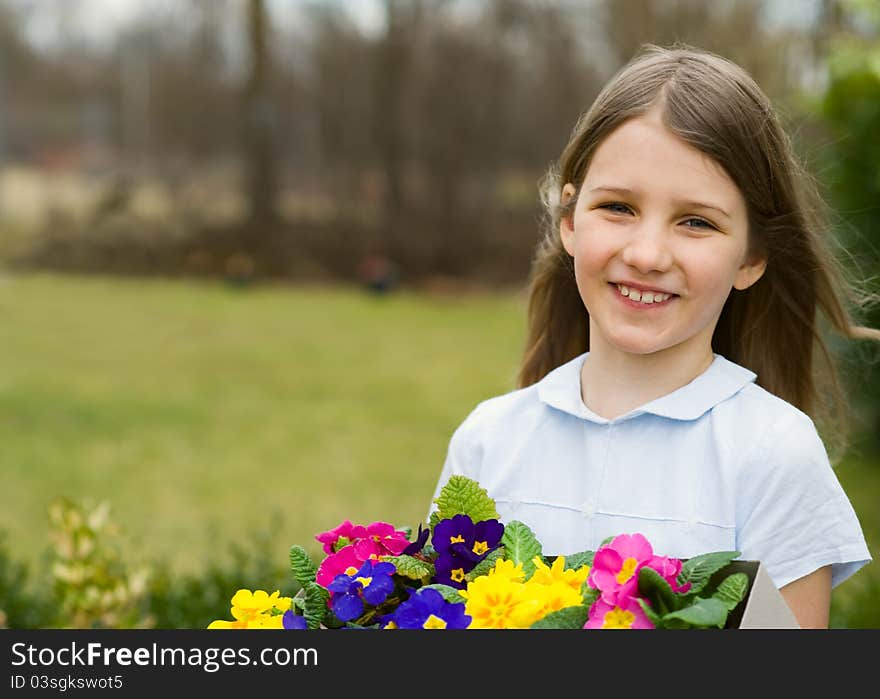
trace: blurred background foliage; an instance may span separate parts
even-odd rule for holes
[[[11,626],[118,625],[203,626],[224,614],[235,588],[284,588],[287,548],[346,518],[381,518],[412,527],[423,517],[452,430],[477,401],[512,388],[524,331],[524,289],[542,215],[535,185],[604,81],[644,44],[681,41],[721,53],[743,65],[773,99],[832,209],[840,256],[867,296],[880,291],[880,6],[875,0],[346,0],[0,0],[0,408],[1,468],[7,483],[0,504],[0,620]],[[880,554],[880,351],[868,342],[837,343],[854,411],[850,450],[837,469],[860,517],[873,554]],[[134,539],[122,553],[96,549],[92,577],[62,579],[48,512],[58,495],[87,523],[86,500],[108,500]],[[833,625],[880,627],[880,574],[869,568],[834,593]],[[864,306],[862,321],[880,328],[879,306]]]

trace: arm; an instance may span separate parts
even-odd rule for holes
[[[829,619],[831,591],[831,566],[824,566],[807,575],[796,580],[782,587],[780,593],[794,614],[800,626],[806,629],[828,629]]]

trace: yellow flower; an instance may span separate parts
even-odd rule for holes
[[[537,616],[532,623],[552,612],[568,607],[580,605],[583,603],[583,598],[579,590],[575,590],[567,583],[563,581],[558,581],[551,584],[534,583],[530,581],[526,585],[528,589],[528,596],[540,602],[540,606],[535,612]]]
[[[207,629],[268,629],[283,628],[282,619],[282,614],[291,608],[292,598],[279,596],[281,592],[277,590],[270,594],[263,590],[251,591],[247,589],[239,589],[232,598],[230,611],[235,621],[217,620],[210,623]]]
[[[532,559],[536,566],[536,570],[530,581],[542,584],[552,584],[560,582],[570,586],[575,592],[579,593],[590,572],[590,565],[584,565],[577,569],[565,569],[565,556],[556,556],[551,568],[547,566],[539,556]]]
[[[291,597],[280,597],[280,593],[277,589],[271,595],[263,590],[252,591],[245,589],[241,589],[236,592],[231,601],[232,606],[231,611],[232,616],[238,620],[251,619],[263,613],[270,612],[273,608],[282,612],[290,609]]]
[[[247,629],[248,627],[247,621],[238,621],[216,620],[208,625],[207,629]]]
[[[495,629],[522,628],[522,618],[529,615],[519,608],[524,605],[529,606],[529,601],[525,596],[525,586],[506,574],[491,574],[479,577],[469,583],[466,590],[459,592],[466,601],[465,612],[473,618],[468,628],[477,629]]]
[[[495,576],[504,578],[516,582],[523,582],[525,575],[523,569],[522,564],[516,564],[510,560],[498,559],[493,567],[488,574],[491,577]]]

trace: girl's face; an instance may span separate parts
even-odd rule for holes
[[[573,216],[562,221],[560,231],[565,249],[573,257],[577,287],[590,316],[591,352],[598,342],[626,353],[643,355],[661,352],[684,352],[693,357],[711,355],[711,336],[731,288],[744,289],[756,281],[765,270],[764,260],[747,260],[748,227],[746,203],[736,185],[718,164],[674,134],[662,123],[659,113],[653,110],[618,127],[596,149],[579,194],[571,183],[563,189],[563,200],[578,196]]]

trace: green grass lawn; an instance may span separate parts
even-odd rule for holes
[[[0,281],[0,469],[3,475],[0,528],[9,533],[11,551],[34,560],[47,543],[47,506],[60,493],[82,502],[106,501],[138,556],[168,556],[179,570],[192,570],[227,543],[276,521],[278,560],[285,561],[290,544],[316,545],[313,536],[345,519],[380,519],[415,527],[425,518],[452,431],[479,399],[513,388],[522,342],[523,300],[513,295],[452,298],[400,294],[382,298],[347,289],[235,288],[213,284],[44,276],[12,276]]]
[[[355,289],[267,287],[236,289],[221,284],[31,275],[0,278],[0,530],[7,532],[10,552],[36,566],[48,543],[47,506],[57,494],[85,503],[109,501],[132,560],[167,558],[178,572],[194,572],[233,542],[244,543],[257,530],[273,525],[276,560],[285,561],[291,543],[318,549],[313,536],[347,518],[357,521],[383,520],[414,527],[425,518],[452,431],[479,400],[513,389],[525,328],[525,298],[514,293],[442,297],[405,292],[386,297],[369,296]],[[872,553],[880,554],[880,472],[878,464],[852,458],[838,472],[862,520]],[[860,598],[876,597],[880,575],[871,566],[836,591],[834,602],[838,623],[854,625],[852,610]]]

